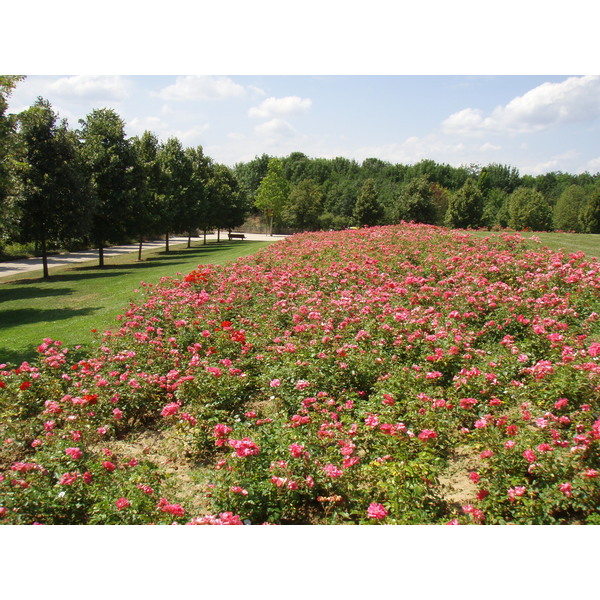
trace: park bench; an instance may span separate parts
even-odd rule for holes
[[[242,233],[231,233],[231,232],[228,234],[229,240],[236,239],[240,239],[244,240],[245,239],[245,235]]]

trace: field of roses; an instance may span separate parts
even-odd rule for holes
[[[396,226],[296,235],[223,267],[202,266],[188,275],[143,286],[138,299],[85,355],[48,338],[40,344],[38,361],[15,368],[0,365],[0,523],[11,524],[600,524],[600,264],[581,253],[568,255],[530,246],[520,235],[503,234],[478,240],[463,232],[405,223]],[[134,447],[151,432],[171,440],[171,456],[165,458],[147,441]],[[164,468],[168,461],[187,474],[185,481]]]

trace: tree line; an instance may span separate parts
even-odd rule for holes
[[[231,168],[217,163],[204,154],[202,147],[184,147],[175,136],[162,143],[150,130],[129,139],[125,133],[125,123],[113,109],[95,109],[80,122],[77,130],[70,129],[66,120],[60,119],[48,101],[40,97],[31,107],[16,115],[7,114],[7,99],[20,77],[0,76],[0,246],[12,241],[34,243],[43,259],[44,277],[48,277],[47,253],[53,247],[85,246],[99,248],[99,266],[104,266],[104,249],[107,245],[138,240],[140,259],[144,240],[163,235],[167,252],[171,234],[188,233],[188,246],[193,235],[200,231],[231,229],[243,224],[246,212],[245,197]]]
[[[354,226],[393,224],[404,220],[458,228],[477,228],[543,231],[557,230],[584,233],[600,233],[600,174],[583,173],[576,175],[554,172],[536,176],[520,175],[517,169],[508,165],[493,163],[483,167],[476,165],[455,167],[426,159],[412,165],[394,164],[370,157],[361,163],[345,158],[310,158],[300,152],[295,152],[281,159],[264,154],[250,162],[235,164],[234,172],[252,205],[261,209],[267,221],[267,227],[284,227],[296,230],[339,229]]]

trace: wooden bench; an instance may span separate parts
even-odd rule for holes
[[[240,239],[244,240],[245,239],[245,235],[242,233],[230,233],[228,234],[229,240],[236,239]]]

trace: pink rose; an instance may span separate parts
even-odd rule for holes
[[[381,520],[381,519],[385,519],[388,515],[388,511],[382,504],[378,503],[371,503],[368,508],[367,511],[369,518]]]
[[[73,459],[76,460],[82,457],[82,452],[79,448],[75,447],[77,448],[66,448],[65,453]]]
[[[130,501],[127,498],[123,497],[118,498],[115,503],[118,510],[120,511],[125,508],[129,507],[131,505]]]

